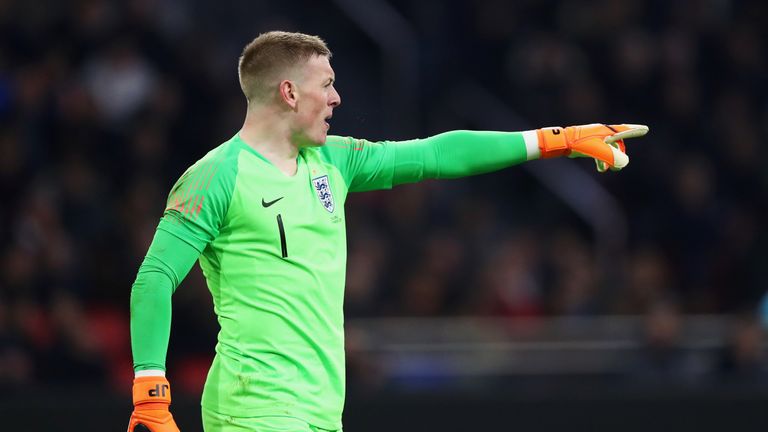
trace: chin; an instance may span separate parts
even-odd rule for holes
[[[322,140],[317,140],[313,139],[308,141],[306,147],[317,147],[324,146],[326,141],[324,137]]]
[[[299,147],[319,147],[325,145],[327,137],[327,133],[319,134],[315,136],[306,136],[302,139],[298,140]]]
[[[320,136],[316,138],[318,139],[312,139],[310,145],[311,146],[315,147],[317,146],[321,146],[325,145],[327,138],[327,133],[324,133]]]

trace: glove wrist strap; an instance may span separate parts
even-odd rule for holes
[[[150,403],[155,404],[170,405],[171,399],[170,385],[167,379],[163,377],[151,376],[153,377],[140,377],[134,379],[133,390],[133,402],[136,406]]]
[[[539,148],[541,152],[541,158],[551,158],[563,156],[567,156],[570,152],[570,148],[564,129],[560,127],[549,127],[547,128],[542,128],[537,130]]]

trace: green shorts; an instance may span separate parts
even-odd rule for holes
[[[203,428],[205,432],[318,432],[343,432],[342,430],[332,431],[315,427],[303,420],[294,417],[284,416],[237,417],[224,415],[202,407],[202,416]]]

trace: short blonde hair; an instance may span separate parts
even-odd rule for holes
[[[306,34],[280,31],[271,31],[261,34],[245,46],[239,59],[238,70],[240,86],[248,101],[262,101],[267,98],[276,80],[282,78],[278,76],[299,63],[308,61],[313,55],[326,56],[330,58],[331,53],[326,44],[320,37]]]

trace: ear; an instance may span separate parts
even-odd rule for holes
[[[279,89],[279,93],[282,100],[285,103],[293,110],[295,110],[297,106],[299,97],[298,93],[298,89],[295,83],[289,80],[284,80],[280,82]]]

